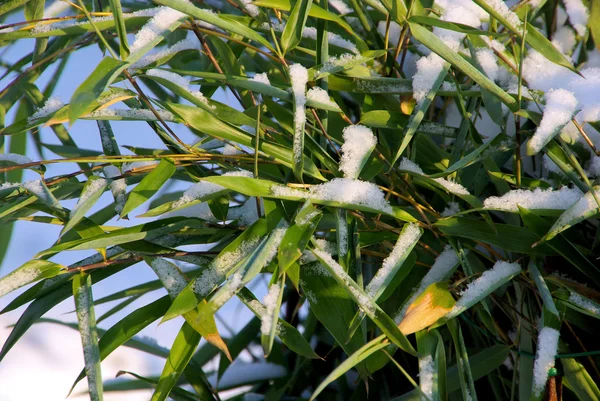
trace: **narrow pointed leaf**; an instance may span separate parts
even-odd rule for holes
[[[82,273],[74,276],[73,281],[73,291],[75,302],[79,327],[83,348],[86,375],[88,379],[88,384],[91,401],[102,401],[103,397],[102,377],[100,365],[100,355],[98,345],[98,340],[92,294],[92,281],[90,275]]]

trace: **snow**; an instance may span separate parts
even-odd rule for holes
[[[328,241],[324,239],[318,239],[314,240],[316,248],[323,250],[330,254],[334,255],[338,252],[335,243]],[[309,250],[305,250],[302,255],[300,259],[300,264],[307,264],[313,262],[317,260],[313,253]],[[323,268],[326,274],[329,274],[327,270]]]
[[[577,293],[571,292],[568,300],[572,303],[584,310],[592,314],[596,315],[600,315],[600,307],[595,303],[581,296]]]
[[[328,32],[327,36],[328,38],[328,44],[336,46],[350,51],[355,54],[360,54],[355,44],[351,42],[332,32]],[[313,27],[306,27],[301,35],[305,38],[309,38],[317,41],[317,29]]]
[[[600,176],[600,157],[598,156],[592,156],[589,162],[588,168],[586,171],[588,177],[596,177]],[[549,158],[548,159],[551,161]]]
[[[483,69],[486,75],[490,80],[495,81],[498,79],[499,73],[499,67],[496,61],[496,56],[492,49],[486,49],[482,48],[476,50],[476,57],[477,61]]]
[[[340,107],[333,101],[331,99],[327,91],[319,87],[314,87],[308,90],[307,95],[308,100],[317,102],[322,103],[331,107],[338,108]]]
[[[0,298],[15,290],[36,280],[42,272],[37,266],[37,264],[26,264],[0,279]]]
[[[343,257],[343,256],[347,255],[348,251],[348,227],[345,216],[345,211],[338,209],[338,217],[339,221],[337,225],[337,231],[336,235],[338,240],[339,255]]]
[[[12,153],[2,153],[4,154],[0,154],[0,163],[4,161],[4,162],[8,162],[20,165],[25,164],[34,163],[31,159],[26,156],[18,154]]]
[[[88,24],[90,22],[86,19],[81,20],[75,19],[70,19],[68,20],[64,20],[48,24],[42,22],[35,25],[31,31],[33,34],[50,32],[51,30],[61,29]],[[145,9],[130,13],[123,13],[124,19],[135,17],[151,17],[157,14],[162,7],[154,7],[156,8]],[[114,20],[113,16],[105,16],[103,17],[92,17],[92,19],[95,23]],[[69,6],[70,6],[70,3],[65,3]]]
[[[344,1],[340,0],[329,0],[328,5],[336,9],[340,14],[349,14],[353,12],[352,8],[349,7]]]
[[[571,119],[576,110],[577,104],[577,100],[572,92],[562,89],[550,90],[546,95],[546,104],[541,122],[534,135],[530,140],[528,144],[528,150],[533,154],[538,153]]]
[[[508,22],[513,29],[518,30],[522,29],[522,23],[519,18],[517,14],[510,10],[504,1],[505,0],[484,0],[490,6]]]
[[[443,178],[433,178],[432,180],[436,182],[444,188],[449,192],[456,195],[469,195],[468,190],[460,184],[454,182]],[[416,174],[426,176],[421,168],[414,162],[410,160],[405,157],[403,157],[399,166],[400,170],[408,171]]]
[[[119,169],[112,165],[109,166],[104,167],[104,171],[105,177],[111,179],[110,188],[112,193],[115,200],[115,210],[119,215],[123,209],[126,201],[126,194],[127,184],[125,178],[114,179],[114,178],[122,175]]]
[[[160,162],[156,160],[151,160],[153,161],[137,161],[128,163],[124,163],[121,168],[121,169],[123,173],[134,170],[138,169],[142,169],[149,166],[154,166],[156,165]]]
[[[10,189],[11,188],[20,187],[21,185],[20,183],[2,182],[4,183],[0,183],[0,190]]]
[[[298,152],[302,152],[302,143],[306,118],[305,106],[307,98],[306,97],[306,87],[308,80],[308,70],[300,64],[297,63],[290,66],[289,69],[295,106],[294,117],[294,138],[293,142],[294,156],[294,160],[298,160],[303,156]]]
[[[310,187],[310,198],[314,198],[319,200],[332,201],[343,203],[359,205],[387,213],[392,213],[392,209],[381,190],[374,184],[369,182],[344,178],[336,178],[328,182]]]
[[[367,158],[377,143],[377,140],[370,128],[360,125],[353,125],[344,128],[343,133],[344,142],[341,148],[342,154],[339,166],[339,170],[343,172],[345,178],[352,179],[357,179]]]
[[[101,400],[102,396],[98,392],[97,386],[102,387],[102,380],[101,371],[95,368],[95,363],[100,360],[98,348],[98,338],[95,323],[95,319],[93,305],[93,301],[89,292],[87,286],[80,286],[75,294],[77,307],[76,312],[79,330],[82,343],[85,364],[85,368],[91,400]]]
[[[432,90],[434,83],[443,69],[446,61],[436,54],[432,52],[430,55],[419,59],[416,64],[417,70],[412,80],[413,96],[419,106],[423,103],[426,98],[428,93]]]
[[[445,60],[433,52],[428,55],[419,59],[416,64],[417,70],[412,79],[413,96],[419,106],[423,104],[428,94],[433,88],[435,82],[442,73],[447,64]],[[485,15],[479,7],[470,2],[462,0],[449,0],[445,5],[445,10],[439,20],[464,24],[473,27],[478,27]],[[453,51],[458,51],[460,43],[465,36],[465,34],[441,28],[434,27],[433,34],[439,38]]]
[[[225,144],[221,152],[223,155],[228,156],[234,156],[239,154],[243,154],[243,152],[234,146],[229,144]]]
[[[315,72],[315,76],[330,73],[336,70],[340,67],[348,68],[354,65],[362,63],[366,60],[363,56],[359,54],[354,54],[346,53],[336,57],[331,57],[322,65],[321,69]]]
[[[441,214],[442,217],[447,217],[452,216],[460,212],[460,208],[458,203],[456,202],[450,201],[444,209]]]
[[[520,272],[522,267],[517,263],[511,263],[503,261],[497,261],[494,265],[492,269],[486,271],[478,278],[469,284],[465,290],[461,293],[461,297],[457,302],[448,316],[454,317],[480,300],[485,296],[492,292],[509,277]]]
[[[202,197],[224,190],[225,188],[220,185],[205,181],[201,181],[189,187],[177,201],[172,204],[172,208],[175,209],[180,207]]]
[[[104,189],[107,184],[106,180],[101,178],[97,178],[88,183],[90,184],[83,188],[84,189],[81,194],[74,208],[70,212],[70,218],[72,218],[77,212],[80,207],[91,197],[99,191]]]
[[[237,220],[238,224],[242,226],[246,226],[251,224],[255,222],[260,216],[258,215],[256,197],[250,197],[241,207],[231,208],[228,210],[227,219],[230,220]],[[261,212],[261,216],[264,212],[264,206],[261,198],[261,204],[260,208]]]
[[[65,1],[61,0],[56,0],[49,6],[44,9],[43,19],[52,18],[57,16],[63,13],[71,8],[71,4]]]
[[[532,191],[522,189],[512,190],[499,197],[493,196],[484,200],[484,209],[489,209],[518,212],[518,206],[531,210],[540,209],[546,209],[563,210],[567,209],[579,200],[582,196],[582,192],[577,187],[571,188],[565,186],[558,190],[537,188]]]
[[[489,38],[485,36],[481,36],[481,37],[491,49],[501,53],[507,50],[506,49],[504,45],[500,42],[494,39],[489,39]]]
[[[150,264],[151,267],[154,271],[171,297],[174,298],[187,286],[187,282],[182,273],[176,265],[161,258],[154,258]]]
[[[423,278],[419,284],[419,285],[410,298],[405,302],[403,307],[397,314],[395,318],[396,323],[400,322],[404,316],[408,308],[423,292],[426,288],[435,283],[446,279],[453,269],[459,262],[458,256],[454,250],[450,245],[446,245],[443,251],[438,256],[430,269]]]
[[[241,289],[244,285],[243,278],[243,274],[240,272],[236,272],[230,277],[225,285],[211,298],[210,302],[213,306],[215,310],[220,308],[223,305]]]
[[[33,195],[35,196],[45,203],[50,204],[55,204],[56,202],[52,197],[42,180],[34,180],[23,183],[23,187]]]
[[[139,69],[175,54],[181,51],[188,50],[200,50],[199,41],[196,39],[189,38],[180,41],[165,49],[154,53],[148,54],[141,58],[131,65],[130,69]]]
[[[372,317],[376,311],[375,303],[365,294],[356,289],[354,285],[356,285],[350,276],[345,272],[344,268],[335,261],[330,254],[325,251],[315,248],[312,252],[326,263],[337,277],[344,282],[345,285],[357,302],[360,308],[368,315]]]
[[[157,69],[151,69],[146,71],[146,75],[161,78],[171,82],[179,86],[186,91],[206,105],[208,105],[208,99],[199,91],[193,90],[190,85],[190,83],[187,79],[176,73],[168,71]]]
[[[46,100],[43,107],[37,109],[33,115],[28,118],[28,123],[32,124],[33,120],[34,120],[46,117],[52,114],[61,109],[65,105],[59,98],[55,97],[51,97]]]
[[[267,257],[266,255],[264,266],[268,265],[273,259],[276,255],[278,251],[279,246],[286,232],[288,227],[287,223],[284,222],[283,226],[275,229],[270,235],[269,239],[266,245]]]
[[[250,80],[257,82],[270,86],[271,84],[269,79],[267,73],[257,73],[259,74],[255,74],[255,76]]]
[[[193,289],[196,294],[203,298],[209,294],[219,283],[225,279],[226,274],[254,250],[260,239],[259,237],[254,237],[247,241],[243,241],[235,250],[226,252],[217,256],[210,264],[199,276],[195,281]]]
[[[577,32],[579,36],[585,36],[587,29],[587,25],[589,17],[589,12],[587,8],[581,0],[564,0],[564,3],[569,20]]]
[[[570,27],[566,26],[560,26],[552,36],[552,43],[561,53],[565,54],[569,54],[576,44],[576,39],[575,35],[573,31]]]
[[[538,338],[536,355],[534,363],[533,382],[533,391],[536,396],[540,396],[545,390],[549,370],[555,366],[555,359],[558,349],[558,343],[560,334],[558,330],[548,327],[543,327],[539,333]]]
[[[435,368],[433,359],[431,355],[427,355],[419,358],[418,362],[419,366],[419,382],[421,391],[430,399],[433,399],[434,376],[435,372]]]
[[[600,68],[584,68],[580,70],[582,77],[572,72],[565,68],[552,63],[546,59],[540,54],[531,49],[523,64],[523,76],[527,81],[530,88],[548,92],[553,89],[563,89],[573,94],[581,111],[577,114],[576,118],[580,123],[600,120],[600,100],[597,95],[600,91]]]
[[[255,18],[259,16],[260,12],[259,8],[255,5],[251,4],[253,0],[242,0],[242,4],[243,3],[246,10],[251,16]]]
[[[312,186],[309,191],[304,191],[280,185],[276,185],[272,187],[272,193],[276,196],[320,200],[321,201],[331,201],[362,206],[377,210],[386,213],[392,213],[393,210],[377,185],[369,182],[344,178],[336,178],[326,183]]]
[[[578,219],[582,217],[586,214],[598,209],[598,205],[592,193],[592,191],[588,191],[585,195],[578,200],[570,207],[558,218],[553,227],[562,227],[566,225],[571,225],[571,222]],[[600,189],[595,188],[595,192],[596,196],[600,196]]]
[[[278,303],[280,291],[282,290],[278,284],[275,283],[270,285],[268,293],[264,296],[263,301],[264,305],[266,309],[264,314],[261,317],[261,331],[262,335],[269,335],[270,333],[273,320]]]
[[[96,110],[85,117],[93,119],[113,118],[118,119],[128,119],[146,121],[157,121],[156,117],[152,111],[147,109],[118,109],[104,108],[99,110]],[[175,121],[175,116],[169,111],[160,109],[156,111],[163,121]]]
[[[186,17],[186,14],[177,11],[168,7],[160,7],[157,13],[136,33],[134,41],[130,47],[130,53],[135,53],[151,43],[161,36],[175,22]]]
[[[400,267],[398,265],[402,260],[406,258],[408,254],[417,243],[422,234],[421,230],[417,224],[412,223],[406,225],[402,231],[392,251],[383,261],[382,265],[365,289],[365,292],[372,298],[376,299],[377,293],[381,291],[381,289],[385,282],[389,277],[397,272]]]

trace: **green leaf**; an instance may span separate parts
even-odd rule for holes
[[[88,379],[88,384],[91,401],[101,401],[103,398],[102,377],[100,365],[100,357],[98,345],[98,337],[93,304],[92,291],[92,284],[91,275],[82,273],[74,276],[73,281],[73,292],[83,348],[86,375]]]
[[[438,76],[435,79],[431,88],[425,96],[417,105],[411,114],[409,119],[402,133],[402,141],[398,150],[394,158],[391,163],[393,165],[396,163],[407,147],[417,130],[437,92],[447,74],[450,64],[445,62]]]
[[[542,275],[533,260],[531,260],[528,266],[528,270],[531,277],[534,281],[542,298],[545,308],[555,315],[557,319],[559,317],[559,313],[556,307],[552,298],[552,295]]]
[[[180,376],[190,361],[200,341],[201,337],[199,333],[195,330],[186,322],[185,322],[174,341],[168,357],[151,399],[153,401],[163,401],[168,397],[171,391],[175,386]]]
[[[278,195],[274,193],[274,188],[278,187],[283,188],[287,188],[273,182],[265,180],[242,177],[226,177],[214,176],[204,178],[206,180],[231,189],[246,195],[287,200],[301,201],[309,199],[312,203],[354,210],[359,210],[374,213],[381,213],[392,216],[400,220],[407,222],[415,222],[417,221],[412,215],[398,207],[392,207],[392,210],[382,210],[373,208],[362,203],[345,202],[325,199],[322,199],[312,196],[310,192],[298,190],[292,194]]]
[[[63,235],[77,225],[84,217],[87,212],[98,200],[105,190],[108,184],[106,180],[96,176],[90,176],[84,186],[76,206],[71,212],[69,220],[61,232],[61,235]]]
[[[203,271],[184,288],[174,300],[172,305],[163,318],[163,322],[169,320],[185,313],[193,309],[220,284],[235,271],[239,264],[247,258],[255,249],[261,238],[267,234],[267,223],[265,219],[259,219],[244,231],[220,251],[219,253]]]
[[[217,119],[209,113],[199,108],[180,104],[165,103],[166,107],[175,114],[192,127],[217,139],[223,139],[253,148],[254,144],[255,138],[248,134],[228,124]],[[259,143],[259,150],[272,157],[286,166],[293,167],[293,153],[290,147],[283,146],[262,139]],[[304,173],[313,177],[319,180],[325,180],[314,163],[310,158],[303,156],[304,164]]]
[[[600,187],[595,186],[583,196],[583,198],[578,201],[567,209],[556,221],[550,229],[548,233],[544,236],[543,240],[547,241],[553,238],[558,234],[563,231],[584,220],[591,218],[600,212],[598,205],[596,202],[594,194],[600,194]]]
[[[111,9],[115,22],[115,28],[117,32],[119,39],[119,44],[120,56],[123,60],[127,58],[129,54],[129,47],[127,37],[127,32],[121,6],[121,0],[109,0]]]
[[[196,7],[190,3],[183,0],[155,0],[156,4],[164,5],[186,14],[199,20],[216,26],[228,32],[236,33],[244,37],[255,41],[270,50],[274,50],[269,42],[255,31],[246,25],[212,12],[212,11]]]
[[[344,270],[340,265],[331,258],[331,256],[324,252],[313,250],[313,253],[319,260],[330,272],[339,284],[347,290],[358,305],[367,315],[386,335],[392,343],[404,351],[412,355],[416,355],[416,352],[406,337],[398,328],[394,322],[364,291]]]
[[[294,5],[288,18],[281,36],[280,46],[281,46],[283,56],[296,47],[300,42],[302,38],[302,34],[304,30],[310,9],[312,5],[312,0],[295,0]]]
[[[298,329],[288,323],[279,317],[275,334],[289,349],[297,354],[306,358],[317,359],[321,359],[313,350],[311,346],[298,330]],[[237,294],[237,296],[255,315],[257,317],[261,319],[266,312],[265,306],[259,301],[256,298],[252,292],[246,288],[242,288]]]
[[[506,251],[522,253],[533,255],[550,255],[554,253],[547,245],[541,244],[532,249],[532,245],[537,242],[538,237],[528,229],[516,226],[505,224],[495,224],[493,228],[484,222],[460,217],[456,217],[446,219],[438,220],[435,224],[445,235],[456,236],[495,245]]]
[[[49,278],[58,275],[65,266],[46,260],[34,259],[27,262],[0,279],[0,298],[11,292],[26,285],[45,278]]]
[[[261,343],[264,352],[265,358],[270,356],[277,330],[285,283],[285,274],[283,274],[280,279],[272,281],[270,285],[269,284],[268,294],[265,298],[265,312],[263,316],[261,316]]]
[[[159,319],[161,315],[165,313],[170,304],[170,300],[168,296],[164,296],[136,310],[131,313],[120,320],[107,330],[102,335],[99,341],[99,348],[100,360],[103,360],[115,350],[122,345],[127,345],[136,334],[155,321]],[[71,392],[78,382],[85,377],[85,371],[83,370],[72,385]]]
[[[128,63],[121,61],[109,57],[105,57],[101,61],[90,75],[76,90],[71,97],[69,111],[68,115],[70,124],[73,124],[78,118],[82,116],[90,105],[99,98],[102,93],[117,77],[126,67]]]
[[[564,373],[565,385],[574,392],[578,400],[585,401],[596,401],[600,399],[600,390],[595,381],[588,372],[584,365],[580,363],[573,358],[561,358],[561,363]]]
[[[467,61],[455,52],[450,49],[444,42],[431,32],[424,28],[414,23],[409,23],[411,31],[414,37],[435,53],[470,77],[470,78],[492,94],[496,96],[512,111],[517,111],[517,103],[514,98],[499,87]]]
[[[366,344],[347,358],[333,369],[323,381],[319,385],[311,395],[310,400],[315,400],[318,395],[320,395],[325,388],[346,373],[351,369],[378,351],[390,345],[384,336],[380,336]]]
[[[456,350],[458,374],[460,382],[460,388],[463,396],[463,400],[477,400],[477,395],[475,390],[473,373],[469,362],[469,358],[462,333],[462,330],[456,318],[448,322],[448,326],[450,330]]]
[[[310,201],[306,201],[302,207],[298,211],[294,220],[294,224],[289,227],[284,236],[278,251],[278,264],[281,274],[285,273],[300,257],[318,225],[323,215],[321,211],[314,207]]]
[[[121,217],[126,215],[136,208],[144,203],[158,191],[176,171],[176,167],[172,161],[164,157],[159,164],[149,173],[141,181],[130,193],[121,213]]]

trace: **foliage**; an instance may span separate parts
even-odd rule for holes
[[[42,0],[9,0],[0,5],[0,20],[25,20],[0,26],[0,43],[7,48],[35,42],[34,50],[15,63],[4,62],[0,94],[0,219],[0,261],[4,256],[14,220],[63,226],[57,242],[0,280],[0,297],[34,283],[6,306],[2,313],[28,305],[0,350],[0,361],[34,323],[60,302],[73,295],[86,363],[75,384],[87,376],[91,400],[101,400],[103,392],[155,388],[152,400],[218,400],[223,389],[240,389],[234,399],[292,399],[349,400],[542,399],[558,392],[566,399],[599,400],[595,332],[600,314],[598,231],[599,193],[594,181],[600,171],[597,153],[600,72],[588,68],[598,61],[598,1],[521,1],[509,8],[500,0],[363,0],[153,1],[68,2],[68,17],[60,17]],[[144,377],[129,371],[125,381],[101,383],[101,361],[122,345],[165,358],[165,367],[159,377]],[[98,47],[105,56],[65,104],[51,97],[63,68],[86,47]],[[147,264],[160,280],[132,288],[121,288],[105,300],[94,299],[94,284],[137,263]],[[161,149],[131,147],[117,141],[111,127],[143,120],[164,145]],[[215,315],[236,296],[256,317],[234,336],[218,332]],[[186,320],[168,352],[135,336],[149,324],[180,317]],[[110,300],[120,303],[108,313],[117,313],[146,292],[155,299],[105,330],[96,326],[94,307]],[[221,377],[244,349],[262,348],[266,361],[248,364],[249,373],[216,384],[207,377]],[[96,120],[103,149],[81,149],[68,129],[79,119]],[[66,267],[51,260],[57,254],[77,250],[95,251],[94,255]],[[47,177],[45,166],[55,163],[78,163],[73,173]],[[40,152],[61,157],[34,162],[24,156],[27,140]],[[261,301],[248,287],[263,278],[269,282],[268,294]],[[21,182],[23,168],[39,173],[40,180]],[[51,130],[61,145],[50,145],[39,133]],[[232,105],[215,100],[220,90],[232,95]],[[96,202],[110,195],[115,201],[100,210]],[[53,75],[47,88],[38,87],[43,73]],[[194,141],[181,140],[175,130],[192,133]],[[182,251],[183,245],[198,245],[201,252]],[[186,191],[171,192],[173,184],[184,184]],[[168,296],[153,293],[164,286]]]

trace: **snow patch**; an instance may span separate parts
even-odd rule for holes
[[[565,210],[582,198],[582,192],[577,188],[572,188],[564,187],[558,190],[537,188],[532,191],[520,189],[516,190],[512,190],[499,197],[493,196],[484,200],[484,209],[491,209],[515,212],[519,211],[518,206],[531,210],[540,209],[544,209]]]
[[[548,327],[543,327],[538,335],[538,339],[536,355],[534,363],[533,381],[533,391],[538,396],[544,392],[546,385],[549,370],[555,366],[555,356],[558,350],[558,343],[560,334],[558,330]]]
[[[341,148],[342,156],[340,161],[339,170],[343,172],[346,179],[357,179],[363,166],[364,160],[371,152],[378,142],[370,128],[360,125],[354,125],[344,128],[343,133],[344,142]]]

